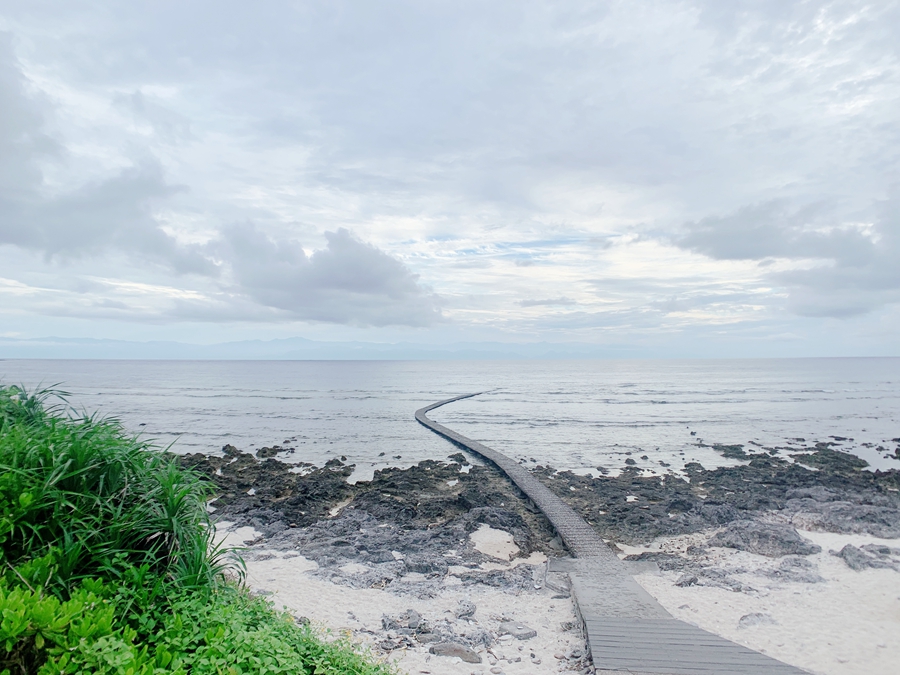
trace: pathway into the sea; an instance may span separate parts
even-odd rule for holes
[[[805,672],[674,618],[633,579],[626,564],[621,561],[588,523],[522,466],[505,455],[433,421],[426,416],[429,411],[452,402],[479,395],[469,394],[437,402],[416,411],[415,416],[420,423],[454,443],[487,459],[503,471],[548,518],[573,557],[549,561],[551,571],[567,572],[594,665],[598,673],[614,673],[686,675],[801,675]]]

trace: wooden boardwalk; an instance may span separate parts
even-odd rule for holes
[[[456,444],[485,458],[502,470],[547,517],[574,558],[550,561],[552,571],[567,572],[594,665],[598,673],[613,673],[689,675],[801,675],[805,672],[674,618],[634,580],[626,566],[584,520],[548,488],[513,459],[431,420],[426,416],[429,411],[452,402],[479,395],[475,393],[443,400],[417,410],[415,416],[420,423]]]

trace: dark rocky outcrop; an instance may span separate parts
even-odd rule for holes
[[[798,528],[847,533],[864,533],[887,538],[900,537],[900,472],[894,470],[885,472],[864,470],[865,462],[857,457],[832,448],[833,443],[820,443],[811,448],[783,457],[777,456],[779,449],[766,449],[750,454],[738,446],[712,446],[715,450],[746,460],[746,464],[709,470],[696,463],[686,464],[684,475],[646,476],[637,468],[627,467],[617,476],[583,476],[539,466],[533,471],[544,483],[592,524],[604,538],[631,544],[645,543],[657,537],[692,533],[723,526],[738,520],[756,520],[771,512],[779,512]]]
[[[779,557],[787,555],[808,555],[821,552],[821,548],[805,539],[792,527],[784,524],[768,523],[751,520],[740,520],[731,523],[722,531],[713,536],[709,541],[709,545],[731,548],[770,557]]]

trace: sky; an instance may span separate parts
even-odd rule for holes
[[[656,356],[900,356],[900,3],[686,0],[606,2],[329,0],[300,2],[81,2],[0,0],[0,338],[72,337],[210,343],[295,336],[327,341],[414,342],[574,342]]]

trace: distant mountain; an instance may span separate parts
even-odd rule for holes
[[[570,359],[633,356],[629,351],[580,343],[524,343],[480,342],[433,345],[409,343],[320,342],[298,337],[282,339],[237,341],[206,345],[161,341],[144,342],[100,339],[46,337],[30,339],[0,338],[0,359],[119,359],[274,360],[391,360]]]

